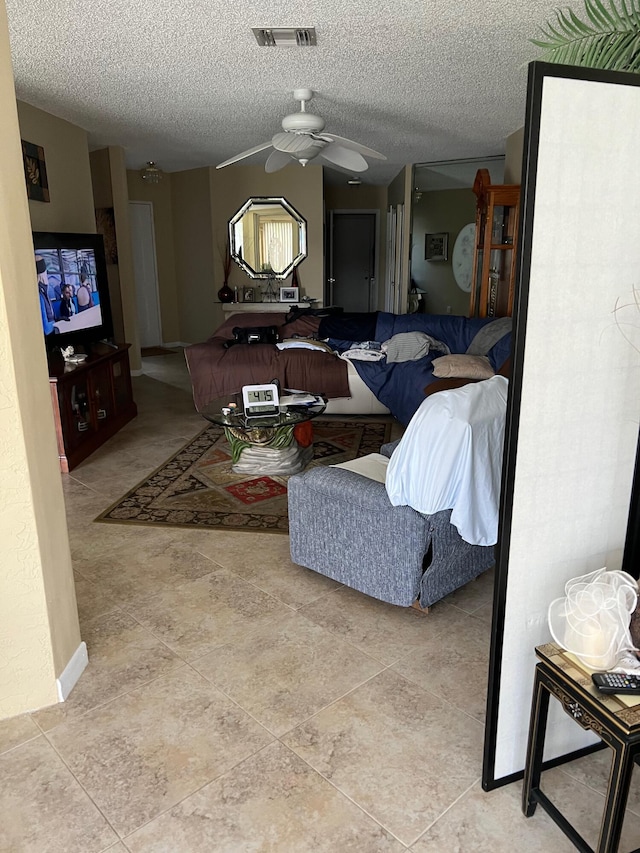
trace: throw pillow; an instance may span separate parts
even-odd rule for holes
[[[453,354],[433,359],[433,375],[440,378],[447,378],[452,377],[474,379],[488,379],[494,376],[494,371],[487,357],[462,354]]]
[[[474,337],[465,353],[469,355],[487,355],[494,345],[505,335],[511,332],[512,326],[512,317],[503,317],[495,320],[482,327]]]

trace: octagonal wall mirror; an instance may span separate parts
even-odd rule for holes
[[[229,232],[231,255],[236,262],[252,279],[285,279],[302,260],[307,257],[307,235],[306,220],[283,198],[250,198],[229,221]]]

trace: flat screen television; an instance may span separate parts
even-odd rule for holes
[[[103,238],[98,234],[60,233],[55,232],[33,232],[37,280],[43,329],[48,350],[74,345],[87,349],[98,341],[111,341],[113,334],[113,328]]]

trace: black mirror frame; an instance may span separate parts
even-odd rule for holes
[[[229,221],[229,241],[231,257],[250,278],[266,280],[285,280],[293,271],[307,256],[307,222],[284,197],[250,197]],[[266,204],[279,205],[297,222],[299,230],[299,252],[282,272],[267,272],[254,270],[241,255],[236,240],[236,231],[235,227],[245,214],[254,204]]]

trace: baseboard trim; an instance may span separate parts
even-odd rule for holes
[[[166,342],[161,345],[162,346],[168,348],[178,347],[183,348],[191,345],[188,343],[183,342],[179,341],[174,341],[176,342]]]
[[[141,376],[144,375],[144,371],[141,369],[131,369],[129,374],[133,377]]]
[[[56,680],[57,693],[59,702],[64,702],[71,692],[88,663],[88,656],[86,644],[83,640],[78,647],[67,664],[64,670]]]

